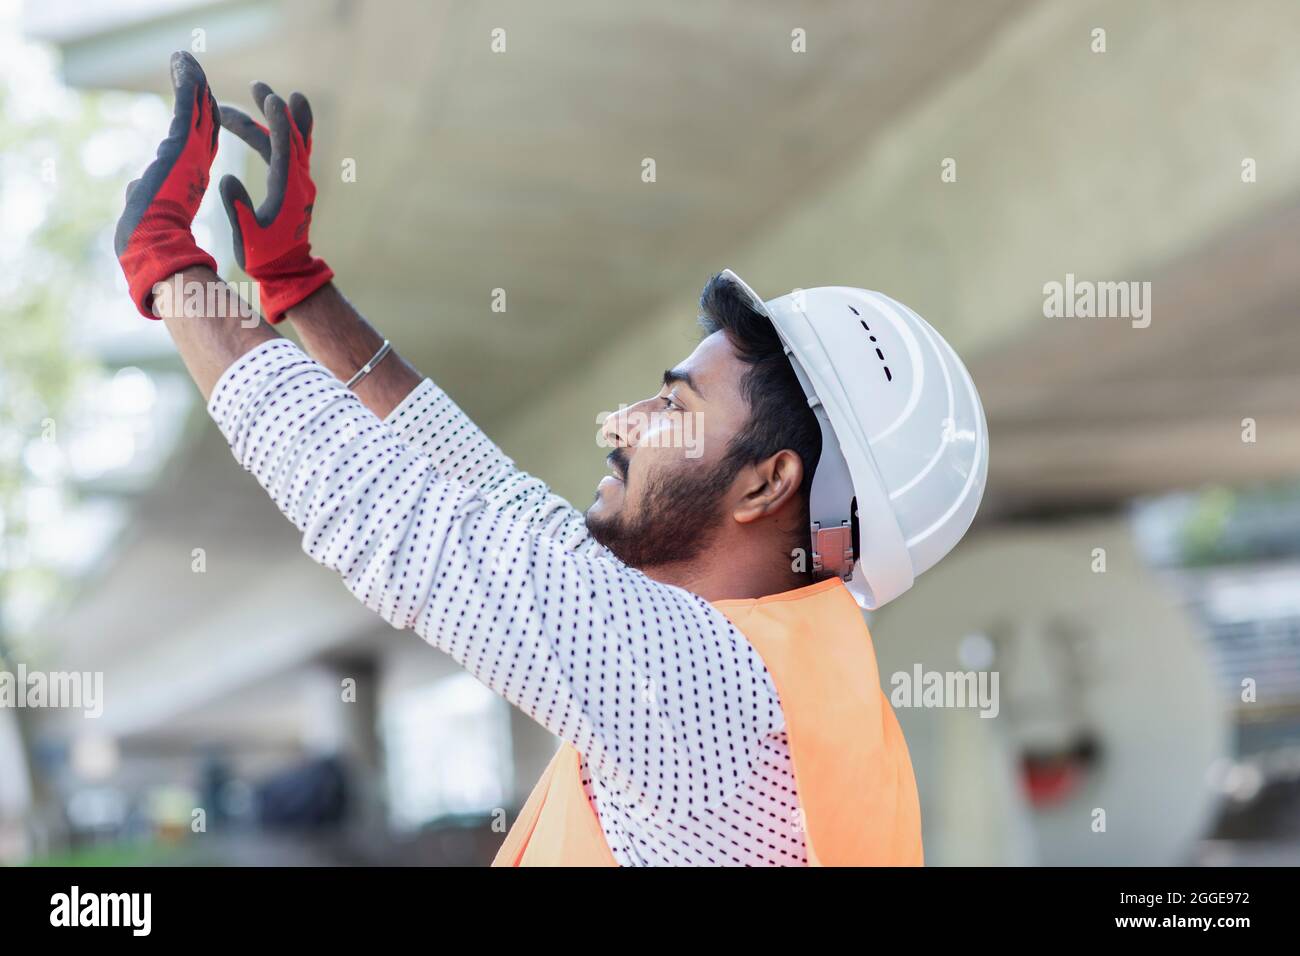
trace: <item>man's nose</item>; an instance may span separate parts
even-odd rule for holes
[[[648,416],[647,407],[655,400],[652,398],[643,400],[631,406],[623,406],[616,412],[609,415],[602,424],[602,435],[606,443],[611,447],[634,447],[638,442]]]

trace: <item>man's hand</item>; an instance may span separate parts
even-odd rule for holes
[[[173,120],[167,137],[159,146],[156,157],[141,178],[127,185],[125,209],[117,224],[114,242],[115,251],[127,279],[132,301],[146,318],[160,318],[153,311],[153,288],[188,266],[204,266],[213,271],[217,265],[210,255],[198,248],[191,233],[192,223],[208,185],[210,169],[217,152],[219,126],[216,103],[199,63],[188,52],[173,53],[170,66],[175,99]]]
[[[384,340],[330,281],[334,274],[322,260],[310,258],[308,234],[315,191],[309,171],[313,118],[307,99],[299,93],[292,93],[287,106],[264,82],[252,85],[252,95],[270,125],[264,126],[237,109],[225,106],[220,109],[221,124],[261,155],[270,165],[267,202],[254,214],[244,186],[232,176],[222,177],[221,190],[234,233],[236,258],[248,274],[261,282],[262,313],[273,323],[289,316],[307,352],[344,382],[375,355]],[[375,414],[385,417],[422,379],[394,350],[356,388],[356,393]]]
[[[271,324],[282,320],[286,312],[330,281],[334,272],[320,259],[311,256],[308,236],[316,189],[310,175],[312,116],[306,97],[293,92],[288,105],[264,83],[254,83],[253,97],[269,124],[265,127],[239,110],[226,106],[220,108],[220,123],[259,153],[270,164],[266,200],[255,210],[244,185],[231,174],[223,177],[219,188],[233,229],[235,258],[246,273],[260,283],[262,312]]]

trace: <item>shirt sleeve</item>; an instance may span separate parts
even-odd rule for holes
[[[439,475],[432,460],[395,435],[332,376],[287,340],[277,339],[253,349],[222,374],[208,405],[238,461],[253,474],[303,535],[303,549],[316,561],[338,572],[354,595],[396,628],[409,628],[449,655],[495,692],[577,748],[623,812],[667,820],[696,815],[719,805],[750,777],[765,737],[784,728],[776,693],[759,656],[723,614],[696,594],[654,581],[624,564],[572,551],[531,524],[490,508],[474,489]]]
[[[476,490],[488,508],[501,512],[547,536],[558,540],[566,549],[612,560],[618,560],[588,534],[584,515],[562,497],[552,492],[546,483],[519,468],[440,387],[427,377],[384,420],[393,432],[429,457],[440,476]]]

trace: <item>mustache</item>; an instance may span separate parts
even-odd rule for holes
[[[614,448],[606,457],[606,463],[614,470],[623,481],[627,480],[630,462],[625,450],[622,448]]]

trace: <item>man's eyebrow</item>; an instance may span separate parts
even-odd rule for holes
[[[698,386],[690,373],[682,369],[678,368],[674,369],[665,370],[663,374],[663,384],[666,386],[681,382],[703,399],[704,394]]]

